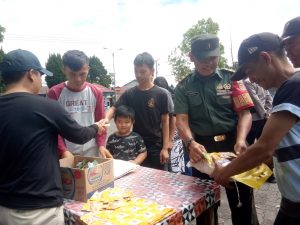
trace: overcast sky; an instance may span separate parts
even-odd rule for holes
[[[50,53],[63,53],[71,49],[78,49],[83,51],[89,56],[97,55],[108,71],[112,73],[112,51],[115,55],[116,85],[122,85],[134,79],[133,66],[133,60],[136,55],[147,50],[158,62],[158,75],[166,77],[170,83],[175,83],[166,59],[170,53],[182,40],[182,35],[199,20],[211,17],[213,21],[218,23],[220,28],[219,35],[221,41],[225,48],[225,56],[231,63],[230,45],[230,36],[232,40],[233,57],[236,62],[237,51],[241,41],[252,34],[267,31],[281,35],[284,24],[290,19],[299,16],[300,4],[298,0],[213,0],[0,0],[0,24],[6,28],[5,37],[2,47],[5,52],[18,48],[29,50],[36,54],[44,66]]]

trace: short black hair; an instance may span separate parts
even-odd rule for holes
[[[156,85],[167,90],[172,94],[174,94],[174,90],[170,87],[165,77],[159,76],[160,77],[156,77],[153,82]]]
[[[132,121],[133,123],[135,116],[135,112],[132,108],[125,105],[119,105],[121,106],[117,107],[115,112],[114,119],[115,120],[119,117],[130,118]]]
[[[27,71],[2,71],[1,74],[3,81],[5,85],[9,85],[13,83],[15,83],[21,80],[25,75]]]
[[[63,65],[66,66],[67,66],[74,71],[79,71],[85,64],[89,65],[89,59],[85,53],[81,51],[77,50],[69,50],[64,54],[62,59],[63,61]]]
[[[154,59],[151,54],[148,53],[148,52],[144,52],[142,53],[137,55],[134,60],[134,66],[141,66],[145,64],[146,65],[151,69],[155,68],[154,67]]]

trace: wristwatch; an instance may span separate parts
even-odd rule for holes
[[[189,154],[189,148],[192,141],[194,141],[194,138],[192,137],[188,139],[185,141],[186,152],[187,151]]]

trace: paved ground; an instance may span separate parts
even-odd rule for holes
[[[275,219],[277,212],[279,208],[281,196],[279,192],[276,184],[265,183],[259,190],[254,190],[256,208],[260,225],[272,225]],[[229,207],[224,188],[222,188],[221,199],[221,206],[218,212],[219,214],[219,225],[232,225]],[[114,123],[112,119],[111,125],[108,129],[108,134],[113,133],[116,129],[116,128]],[[192,225],[196,223],[191,223]]]
[[[265,183],[259,190],[254,190],[256,208],[260,225],[272,225],[274,221],[278,211],[280,203],[281,196],[279,192],[276,184]],[[221,206],[219,210],[219,224],[222,225],[232,225],[228,203],[226,196],[226,194],[224,188],[222,188],[221,201]]]

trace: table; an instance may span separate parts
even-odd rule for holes
[[[168,172],[144,167],[139,167],[139,168],[123,177],[115,180],[114,185],[116,187],[130,189],[135,196],[155,201],[160,204],[166,205],[175,208],[177,212],[159,223],[157,225],[176,225],[187,224],[194,220],[198,216],[207,209],[220,201],[220,186],[211,180],[201,180],[198,178]],[[64,207],[65,221],[66,225],[74,225],[75,223],[84,212],[80,211],[84,203],[71,200],[65,200]]]

